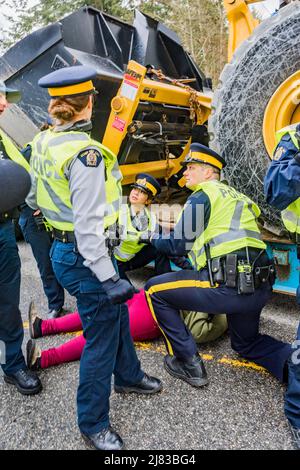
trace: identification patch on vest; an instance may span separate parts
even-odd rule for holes
[[[76,157],[87,167],[94,167],[94,168],[98,167],[102,160],[102,156],[100,152],[94,149],[91,149],[83,151]]]
[[[285,151],[285,148],[283,147],[278,147],[278,148],[275,153],[273,159],[273,160],[278,161],[282,156]]]

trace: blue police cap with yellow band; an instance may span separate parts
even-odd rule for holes
[[[38,85],[43,88],[47,88],[49,95],[53,98],[64,96],[66,97],[71,96],[85,95],[90,94],[97,93],[95,89],[92,81],[97,75],[96,70],[90,67],[84,66],[70,66],[52,72],[43,77],[38,81]]]
[[[21,99],[21,93],[19,90],[8,88],[4,82],[5,81],[0,80],[0,94],[2,94],[6,99],[8,103],[18,103]]]
[[[161,192],[161,187],[159,183],[154,177],[149,174],[143,173],[141,173],[136,176],[136,178],[135,182],[132,186],[143,190],[150,194],[150,195],[154,197],[155,196]]]
[[[190,147],[190,151],[181,164],[183,167],[190,163],[203,163],[208,164],[220,170],[224,169],[226,165],[225,159],[218,154],[212,150],[210,148],[198,143],[192,143]]]

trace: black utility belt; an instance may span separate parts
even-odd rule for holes
[[[71,231],[62,231],[52,227],[51,234],[52,232],[52,237],[57,240],[64,243],[74,243],[76,246],[76,240],[75,233]],[[107,230],[106,233],[106,245],[108,249],[111,254],[113,252],[114,248],[120,244],[120,239],[118,238],[114,238],[109,236],[109,232]]]
[[[211,266],[212,277],[215,284],[224,285],[231,288],[237,288],[239,294],[251,294],[258,288],[267,283],[271,285],[275,284],[276,275],[274,263],[268,259],[265,251],[263,250],[260,255],[259,252],[256,260],[250,260],[241,258],[238,253],[231,253],[223,257],[214,258],[210,260]]]
[[[68,231],[63,231],[53,228],[52,229],[52,235],[54,239],[59,241],[63,243],[76,243],[76,240],[74,232]]]

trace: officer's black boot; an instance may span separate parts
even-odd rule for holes
[[[88,435],[82,434],[82,436],[88,446],[100,450],[106,451],[123,450],[124,444],[121,438],[111,427],[105,429],[98,433],[92,435]]]
[[[34,302],[32,301],[29,306],[28,316],[29,328],[30,338],[35,339],[42,337],[42,329],[41,327],[42,323],[42,319],[38,317],[38,315]]]
[[[204,364],[201,358],[198,354],[196,354],[190,358],[186,360],[180,359],[175,356],[166,355],[164,363],[165,368],[169,374],[180,379],[185,381],[191,385],[195,387],[201,387],[207,384],[208,380],[207,375]]]
[[[159,392],[162,388],[162,384],[160,380],[154,377],[149,376],[145,372],[143,379],[137,384],[132,385],[128,386],[120,386],[116,385],[115,384],[114,389],[116,393],[128,393],[149,394],[153,394]]]
[[[292,440],[295,450],[300,450],[300,430],[299,428],[295,428],[291,426],[290,425],[292,436]]]
[[[38,377],[35,373],[24,368],[11,375],[4,375],[4,380],[6,383],[14,385],[21,394],[26,395],[33,395],[39,393],[42,389],[42,385]]]

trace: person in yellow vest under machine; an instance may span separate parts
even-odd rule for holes
[[[135,182],[129,195],[129,204],[123,204],[119,216],[120,244],[114,250],[114,255],[117,260],[120,277],[128,280],[126,272],[143,267],[152,261],[155,261],[155,272],[157,276],[171,271],[171,266],[169,257],[163,254],[159,253],[153,245],[141,242],[144,236],[157,230],[157,223],[156,218],[150,207],[153,200],[161,191],[161,187],[158,181],[151,175],[145,173],[141,173],[136,176]],[[189,269],[191,265],[184,257],[179,259],[172,260],[181,267]]]
[[[165,368],[172,375],[196,387],[206,385],[208,381],[204,364],[198,353],[196,344],[190,332],[180,317],[180,309],[188,309],[213,314],[226,313],[227,317],[232,348],[243,357],[264,367],[282,381],[286,380],[287,362],[292,352],[291,346],[259,332],[260,313],[272,294],[272,286],[274,282],[274,265],[267,255],[256,220],[260,213],[258,206],[246,196],[220,181],[220,173],[225,164],[224,159],[209,148],[197,143],[193,143],[188,154],[183,163],[185,169],[186,186],[193,190],[169,239],[151,238],[151,242],[157,249],[166,254],[189,255],[194,267],[194,271],[181,271],[152,278],[145,286],[149,306],[163,333],[168,353],[165,359]]]

